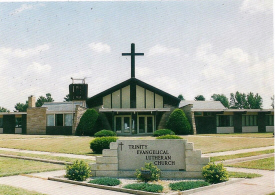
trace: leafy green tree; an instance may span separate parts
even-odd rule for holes
[[[191,126],[184,112],[180,109],[176,109],[170,114],[166,127],[174,132],[178,135],[184,135],[191,134],[193,133],[191,127]]]
[[[237,91],[235,94],[231,93],[230,96],[230,108],[241,109],[260,109],[262,106],[262,97],[257,93],[254,95],[251,91],[247,96],[245,93],[241,93]]]
[[[229,101],[227,97],[223,94],[214,94],[210,97],[215,101],[220,101],[223,105],[224,107],[229,108]]]
[[[14,106],[15,110],[13,111],[26,112],[28,107],[28,102],[27,100],[25,104],[23,103],[18,103]]]
[[[202,95],[198,95],[193,99],[196,101],[205,101],[205,97]]]
[[[42,96],[39,97],[36,102],[36,107],[41,107],[44,103],[45,102],[53,102],[54,101],[53,98],[52,98],[50,93],[48,93],[47,92],[46,97]]]
[[[88,109],[82,116],[76,130],[76,135],[78,135],[93,136],[95,132],[96,133],[97,129],[96,131],[95,125],[99,115],[95,109]]]
[[[181,100],[185,100],[182,94],[178,95],[178,98]]]
[[[62,102],[66,102],[71,101],[68,93],[64,98],[64,101]]]
[[[9,110],[3,107],[0,107],[0,112],[11,112]]]

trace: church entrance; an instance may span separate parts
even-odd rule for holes
[[[146,133],[150,134],[153,133],[154,129],[154,117],[151,115],[138,115],[137,120],[137,124],[138,134],[148,134]]]
[[[120,116],[115,116],[115,130],[117,133],[130,134],[131,132],[131,115],[118,115]]]

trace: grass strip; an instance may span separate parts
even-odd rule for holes
[[[255,156],[259,155],[264,154],[274,153],[274,149],[272,149],[270,150],[257,151],[253,152],[243,153],[231,155],[227,155],[221,156],[210,157],[210,160],[211,162],[220,161],[232,159],[234,159],[246,157]]]
[[[82,160],[87,163],[92,163],[96,161],[84,159],[71,158],[67,157],[51,156],[52,155],[34,154],[18,152],[8,151],[4,151],[0,150],[0,154],[5,154],[18,156],[23,157],[30,157],[43,159],[50,160],[55,160],[69,162],[73,162],[77,160]]]
[[[154,192],[159,193],[163,191],[163,186],[156,184],[140,183],[133,183],[135,184],[130,184],[123,186],[123,188],[137,190],[145,191],[150,192]]]
[[[112,186],[116,186],[120,184],[121,184],[120,180],[115,178],[105,177],[101,177],[103,178],[97,178],[89,181],[89,183],[97,184],[102,185]]]
[[[240,133],[224,134],[199,134],[199,136],[208,136],[223,137],[244,137],[259,138],[272,138],[274,137],[272,132],[268,132],[264,133]]]
[[[170,183],[169,186],[171,189],[172,190],[177,191],[181,191],[197,188],[210,185],[210,183],[203,181],[184,181],[182,182]]]
[[[260,174],[252,173],[236,172],[228,172],[230,178],[246,178],[250,179],[258,177],[262,177],[262,175]]]
[[[252,161],[243,162],[230,165],[226,165],[226,166],[240,168],[258,169],[265,170],[274,170],[274,157],[270,157],[270,158],[261,159]]]
[[[35,161],[27,160],[16,159],[12,158],[0,157],[0,177],[15,175],[24,174],[35,173],[39,172],[52,171],[65,169],[65,167],[64,165],[60,165]]]
[[[1,185],[0,183],[0,194],[5,195],[20,195],[18,194],[23,195],[46,195],[44,194],[33,191],[26,190],[21,188],[14,187],[6,185]]]

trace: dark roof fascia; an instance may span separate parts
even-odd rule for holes
[[[112,87],[100,93],[95,95],[88,99],[88,101],[92,99],[95,99],[100,97],[104,97],[104,96],[114,92],[120,89],[121,88],[125,87],[131,84],[132,83],[134,83],[143,87],[160,95],[167,96],[175,101],[180,102],[180,99],[172,95],[161,90],[146,83],[138,79],[134,78],[131,78],[127,80]]]

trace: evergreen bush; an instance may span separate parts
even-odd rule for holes
[[[93,136],[96,131],[96,129],[94,127],[96,123],[98,116],[98,114],[96,110],[94,109],[88,109],[83,115],[81,118],[76,130],[76,135],[78,135]]]
[[[92,149],[94,153],[101,154],[103,149],[110,149],[110,147],[109,147],[111,142],[117,142],[115,141],[119,138],[115,137],[100,137],[96,138],[90,142],[90,149]]]
[[[177,135],[184,135],[191,134],[193,133],[191,127],[191,126],[184,112],[180,109],[175,109],[170,115],[166,126],[167,128],[172,130]]]
[[[156,184],[140,183],[135,183],[133,184],[129,184],[124,186],[123,188],[129,189],[138,190],[144,191],[151,192],[161,193],[163,190],[163,186]]]
[[[169,129],[161,129],[156,131],[155,131],[153,135],[154,137],[158,137],[164,135],[175,135],[175,133]]]
[[[81,160],[81,161],[76,160],[72,165],[66,165],[66,173],[65,177],[71,180],[79,181],[83,181],[90,177],[91,176],[90,173],[91,172],[90,168],[88,164]]]
[[[173,135],[162,135],[164,136],[160,136],[155,139],[184,139],[180,137],[181,136]]]
[[[101,178],[97,178],[90,181],[88,182],[90,183],[102,185],[113,186],[119,185],[121,183],[119,179],[107,177],[103,177]]]
[[[97,132],[93,135],[96,137],[113,137],[117,135],[114,131],[108,130],[102,130]]]
[[[206,182],[213,183],[218,183],[226,181],[229,179],[229,175],[226,169],[227,168],[224,168],[222,163],[218,163],[217,165],[212,162],[207,165],[203,167],[202,171],[203,177],[204,177]]]
[[[138,180],[143,181],[158,181],[160,177],[161,173],[161,171],[157,166],[150,162],[151,163],[145,163],[145,167],[141,167],[141,169],[136,169],[136,173],[135,174]],[[149,178],[145,177],[142,173],[142,171],[150,171],[151,175]]]
[[[178,191],[182,191],[196,188],[211,185],[207,182],[203,181],[184,181],[182,182],[170,183],[169,186],[171,189],[171,190]]]

